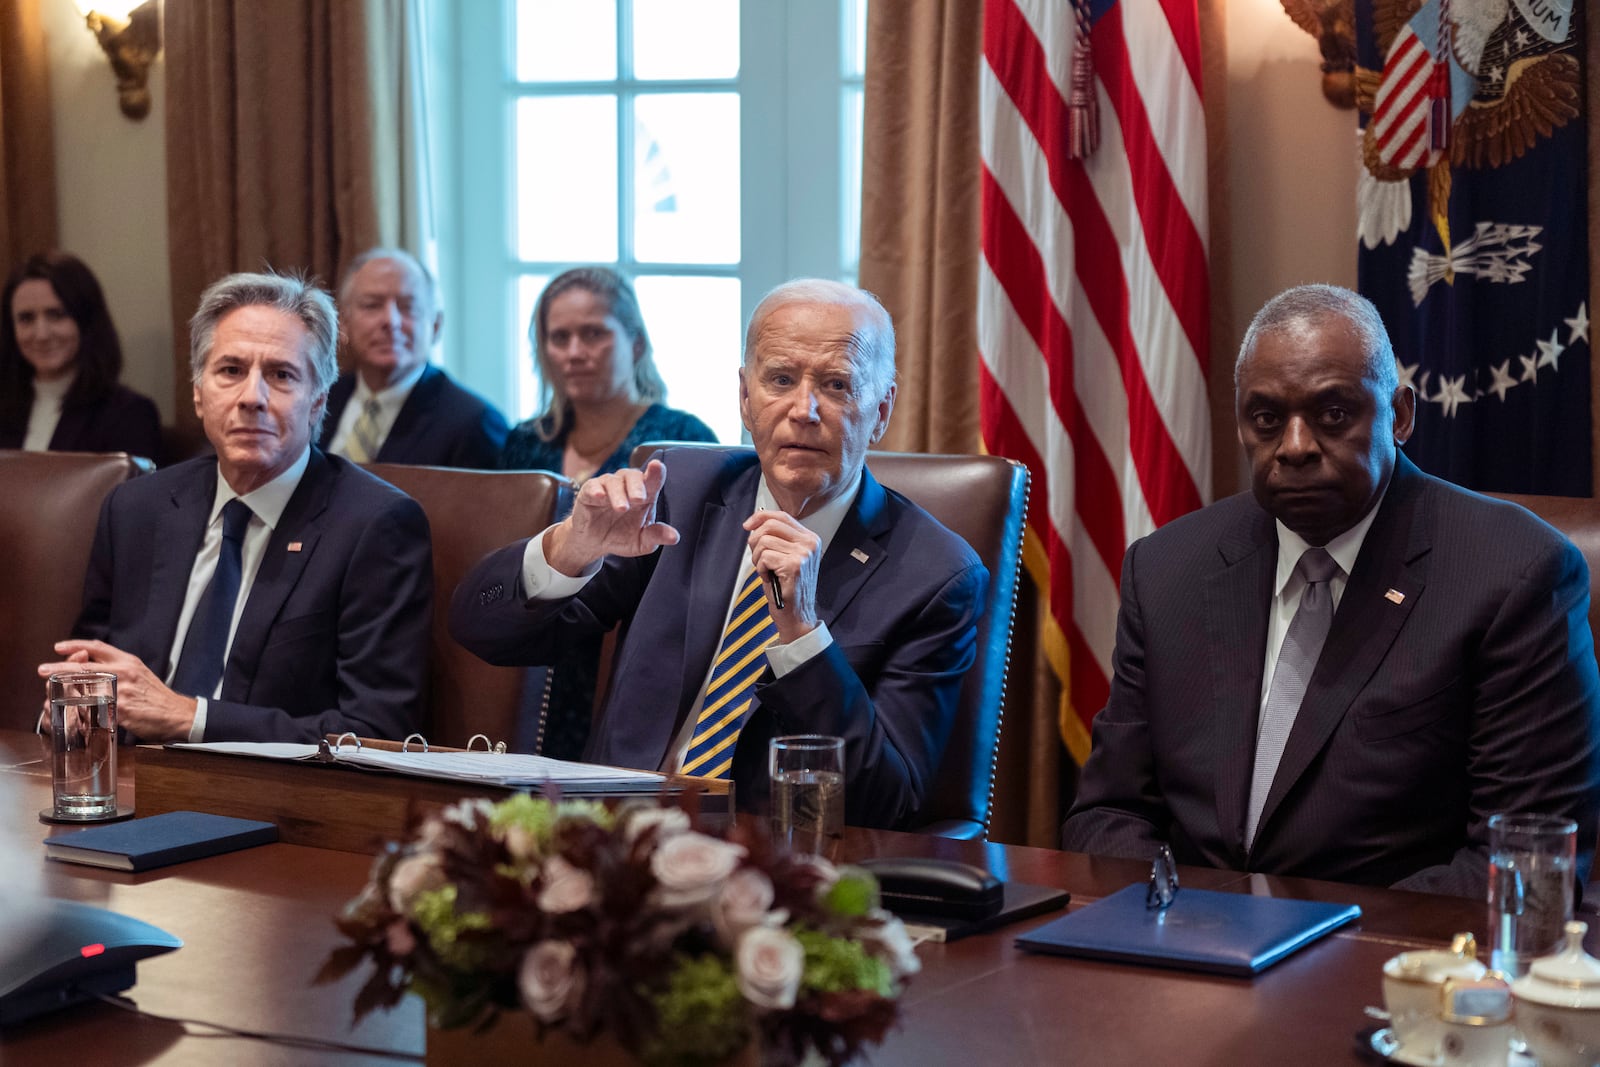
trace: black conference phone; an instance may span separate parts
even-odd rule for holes
[[[879,883],[883,906],[893,912],[965,920],[980,920],[992,917],[1000,911],[1005,901],[1004,884],[983,868],[957,861],[927,857],[882,857],[862,861],[859,865],[872,873]]]

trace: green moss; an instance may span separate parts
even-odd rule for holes
[[[892,976],[887,963],[868,954],[859,942],[832,937],[815,930],[797,929],[795,935],[804,952],[804,967],[801,983],[802,989],[819,993],[829,993],[859,990],[869,990],[885,997],[892,996]]]
[[[728,961],[709,955],[695,958],[681,957],[665,988],[650,997],[657,1016],[656,1034],[643,1051],[644,1061],[652,1067],[684,1067],[730,1056],[748,1042],[752,1033],[747,1007]]]
[[[431,949],[444,965],[454,970],[469,971],[484,964],[487,956],[486,946],[461,940],[462,934],[487,932],[492,929],[491,917],[484,913],[458,914],[456,910],[457,888],[452,884],[419,893],[413,904],[412,917],[427,938]]]

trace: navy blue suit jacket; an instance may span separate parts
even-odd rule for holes
[[[1176,520],[1130,547],[1124,559],[1113,679],[1108,704],[1094,720],[1093,746],[1062,841],[1070,850],[1147,859],[1166,841],[1180,862],[1474,896],[1486,892],[1488,816],[1498,810],[1564,814],[1579,821],[1579,877],[1589,868],[1600,805],[1600,684],[1588,620],[1588,572],[1582,556],[1564,537],[1520,507],[1480,496],[1418,471],[1403,454],[1352,571],[1287,743],[1250,851],[1243,844],[1277,556],[1276,524],[1246,493]]]
[[[903,824],[918,810],[945,748],[962,679],[975,657],[975,633],[989,574],[968,545],[903,496],[885,489],[867,471],[857,498],[818,566],[817,609],[833,636],[831,647],[780,679],[766,672],[736,746],[732,773],[740,806],[762,811],[767,803],[767,741],[784,733],[825,733],[846,738],[846,820],[855,825],[885,827]],[[462,580],[452,600],[451,633],[465,646],[495,665],[533,665],[546,662],[572,632],[595,633],[626,623],[606,703],[584,756],[594,762],[653,769],[660,766],[697,695],[715,650],[748,537],[741,524],[753,512],[759,469],[754,453],[667,449],[661,455],[669,473],[658,503],[658,518],[679,530],[681,542],[640,558],[609,557],[580,593],[566,601],[525,601],[518,593],[525,540],[489,555]]]
[[[374,461],[471,469],[497,469],[509,427],[500,412],[482,398],[454,382],[441,368],[429,365],[408,395]],[[355,374],[347,371],[330,389],[323,432],[319,446],[326,450],[334,435],[343,411],[355,391]]]
[[[307,469],[271,537],[236,630],[219,697],[209,701],[205,740],[317,741],[326,733],[355,732],[363,736],[401,739],[419,723],[431,627],[432,567],[428,522],[416,502],[355,465],[312,449]],[[124,483],[109,494],[99,517],[75,636],[100,639],[141,658],[159,678],[168,676],[170,655],[193,562],[201,544],[218,477],[217,461],[206,456]]]

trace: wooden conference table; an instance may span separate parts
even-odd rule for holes
[[[1459,930],[1482,931],[1485,907],[1481,902],[1312,881],[1184,868],[1184,886],[1360,904],[1362,919],[1250,980],[1026,954],[1012,947],[1013,936],[1038,919],[999,932],[919,949],[923,967],[903,997],[900,1026],[868,1060],[877,1065],[1100,1064],[1311,1064],[1372,1062],[1357,1038],[1373,1026],[1362,1007],[1381,1003],[1381,964],[1409,947],[1438,947]],[[36,737],[0,731],[0,897],[20,880],[35,880],[47,894],[95,904],[149,921],[184,940],[183,949],[141,963],[130,997],[145,1012],[319,1038],[373,1050],[373,1055],[298,1048],[241,1038],[191,1035],[178,1026],[94,1004],[33,1021],[0,1035],[0,1062],[8,1067],[41,1064],[375,1064],[419,1061],[426,1027],[417,998],[351,1026],[351,1005],[363,975],[323,987],[310,982],[331,949],[342,942],[329,917],[364,885],[371,858],[357,853],[278,843],[136,875],[44,860],[38,841],[50,831],[36,817],[49,802],[49,770]],[[845,859],[894,854],[935,855],[985,864],[1005,878],[1068,888],[1076,908],[1147,877],[1148,865],[1045,850],[851,829],[845,838]],[[123,802],[133,783],[124,775]]]

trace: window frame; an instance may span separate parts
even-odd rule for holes
[[[618,93],[620,269],[630,274],[740,278],[740,330],[763,293],[788,278],[807,275],[854,279],[855,263],[845,261],[846,191],[853,183],[842,171],[849,93],[862,83],[848,54],[859,0],[740,0],[740,71],[734,80],[644,80],[629,77],[628,44],[619,40],[618,80],[529,84],[515,80],[514,0],[458,5],[435,0],[429,12],[435,92],[430,94],[438,204],[440,289],[445,313],[440,359],[454,375],[501,407],[513,424],[525,417],[518,396],[521,362],[531,358],[524,322],[516,322],[519,277],[554,273],[574,264],[521,260],[516,247],[515,178],[515,101],[530,96]],[[739,92],[741,153],[740,260],[737,265],[638,263],[631,258],[633,99],[640,93],[708,90]],[[619,29],[631,25],[631,0],[616,0]]]

